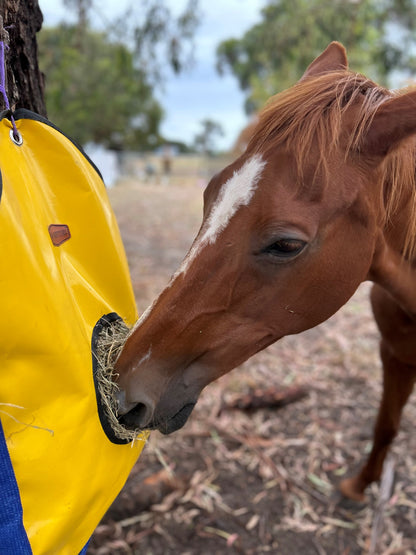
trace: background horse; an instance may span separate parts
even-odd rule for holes
[[[134,327],[117,362],[119,392],[118,403],[122,423],[129,428],[156,428],[168,434],[184,425],[204,387],[257,352],[286,335],[298,333],[319,324],[336,312],[365,280],[373,281],[372,306],[381,334],[381,354],[384,371],[384,389],[371,453],[360,474],[341,483],[342,493],[360,501],[367,485],[380,477],[385,454],[398,429],[401,412],[411,392],[416,376],[416,300],[413,264],[415,257],[415,174],[416,92],[391,93],[363,76],[348,71],[345,49],[338,43],[333,43],[311,64],[298,84],[273,98],[261,114],[245,153],[211,180],[204,193],[203,223],[191,248],[172,280]]]

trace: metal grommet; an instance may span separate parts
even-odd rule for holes
[[[17,146],[21,146],[23,143],[23,139],[21,134],[16,129],[16,131],[12,128],[9,133],[11,139],[13,143],[17,145]]]

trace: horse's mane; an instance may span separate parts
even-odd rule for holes
[[[359,152],[361,140],[377,109],[383,102],[401,93],[383,88],[362,75],[346,71],[327,73],[301,80],[292,87],[273,97],[259,115],[259,120],[247,148],[247,153],[263,152],[284,144],[295,157],[300,180],[302,182],[302,169],[309,160],[312,148],[318,153],[318,168],[323,176],[328,175],[327,161],[331,152],[339,146],[343,131],[344,113],[355,104],[358,108],[358,115],[345,150],[345,159],[353,152]],[[400,147],[388,155],[383,167],[383,181],[386,185],[380,193],[385,207],[385,219],[388,223],[397,209],[403,190],[412,191],[412,215],[408,223],[407,238],[404,252],[408,255],[416,251],[416,191],[415,168],[415,141],[405,141]]]

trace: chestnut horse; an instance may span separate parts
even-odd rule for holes
[[[352,499],[361,500],[368,484],[380,478],[384,457],[398,429],[402,409],[410,395],[416,376],[416,234],[415,169],[416,91],[390,92],[363,76],[349,71],[344,47],[335,41],[309,66],[299,83],[273,98],[264,109],[245,152],[210,181],[204,193],[203,223],[186,258],[172,280],[132,330],[116,365],[120,390],[118,401],[122,424],[132,428],[156,428],[168,434],[183,426],[204,387],[278,339],[311,328],[331,317],[353,294],[361,282],[370,279],[374,284],[371,296],[373,312],[381,334],[381,355],[384,371],[384,391],[375,428],[374,443],[368,459],[358,476],[342,481],[341,492]]]

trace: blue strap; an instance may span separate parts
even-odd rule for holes
[[[2,426],[0,420],[0,555],[31,555],[32,551],[30,545],[23,523],[23,511],[18,487],[7,447]]]
[[[87,554],[88,546],[89,548],[90,539],[85,546],[79,554],[80,555],[85,555]]]

